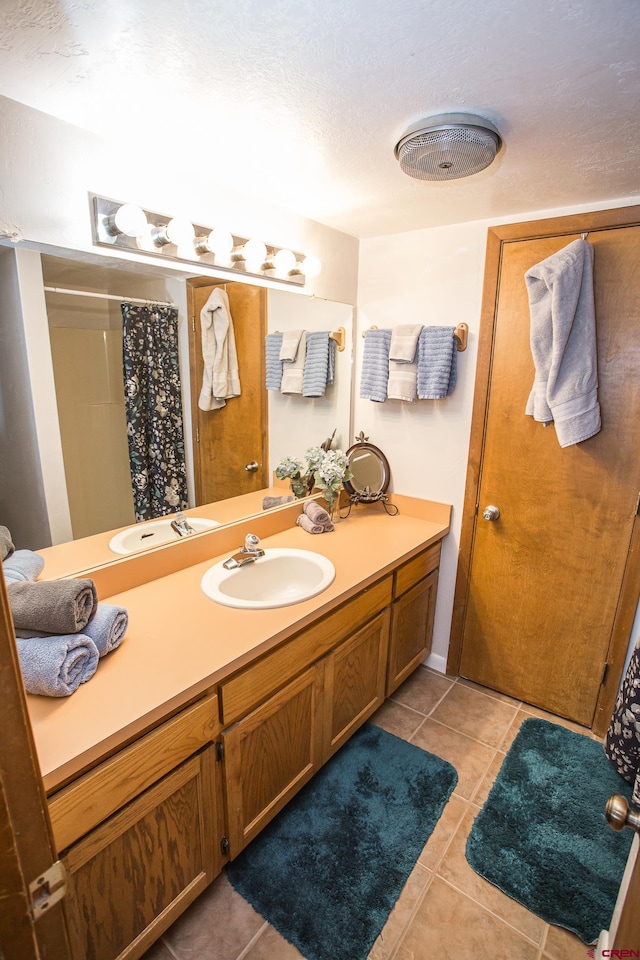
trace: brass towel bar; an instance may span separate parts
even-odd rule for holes
[[[468,325],[465,323],[460,323],[455,327],[454,336],[457,342],[457,351],[460,352],[467,350],[468,334]],[[368,329],[374,330],[379,328],[374,325]],[[363,331],[362,336],[365,337],[367,331]]]

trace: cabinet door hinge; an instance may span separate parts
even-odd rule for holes
[[[220,845],[221,853],[226,856],[229,851],[229,841],[227,837],[223,836],[220,841]]]
[[[215,746],[215,752],[216,760],[221,762],[224,758],[224,743],[221,741],[216,741]]]
[[[29,884],[30,908],[34,920],[39,919],[54,904],[63,898],[66,893],[66,870],[64,864],[59,860],[55,862],[34,881]]]
[[[635,514],[636,516],[640,516],[640,491],[638,494],[636,505],[636,509]]]
[[[192,318],[192,330],[195,334],[196,330],[196,319],[195,314],[193,314],[191,320]]]
[[[198,443],[200,442],[200,438],[199,427],[196,427],[196,443]]]
[[[608,662],[605,662],[603,669],[602,677],[601,681],[601,685],[604,684],[607,675],[609,664]]]

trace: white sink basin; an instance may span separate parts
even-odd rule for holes
[[[109,543],[109,549],[116,554],[124,555],[182,539],[171,527],[171,522],[175,519],[172,515],[155,520],[146,521],[125,529],[114,536]],[[190,526],[197,532],[208,530],[220,525],[219,522],[213,520],[188,516],[187,520]]]
[[[222,561],[207,570],[202,579],[201,585],[204,592],[209,598],[222,605],[247,609],[262,609],[279,607],[297,603],[317,595],[329,586],[335,577],[335,567],[326,557],[311,551],[297,549],[273,548],[267,550],[264,556],[239,568],[229,570],[225,568]]]

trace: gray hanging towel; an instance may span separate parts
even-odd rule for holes
[[[455,387],[457,378],[457,342],[454,335],[455,328],[451,326],[428,326],[423,328],[419,336],[418,349],[417,399],[444,399],[452,393]]]
[[[366,332],[363,355],[360,389],[360,397],[377,402],[384,402],[387,398],[387,389],[389,373],[389,355],[392,333],[390,329],[371,329]]]
[[[283,333],[277,333],[266,334],[265,343],[266,377],[266,390],[279,391],[281,386],[283,370],[283,363],[279,358],[283,337]]]
[[[526,407],[526,413],[543,424],[554,420],[558,441],[563,448],[583,441],[598,433],[601,427],[600,408],[597,396],[598,379],[597,375],[596,330],[593,285],[594,247],[583,239],[577,239],[561,250],[529,269],[525,275],[531,318],[530,341],[535,367],[534,383]]]

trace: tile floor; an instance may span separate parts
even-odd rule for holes
[[[579,939],[562,929],[545,923],[473,872],[465,860],[464,849],[468,832],[485,799],[507,751],[525,717],[540,716],[591,736],[588,730],[462,679],[449,678],[421,666],[371,718],[377,725],[451,762],[458,772],[458,784],[370,954],[369,960],[587,960],[587,948]],[[300,960],[302,954],[280,936],[231,886],[223,873],[145,955],[144,960]]]

